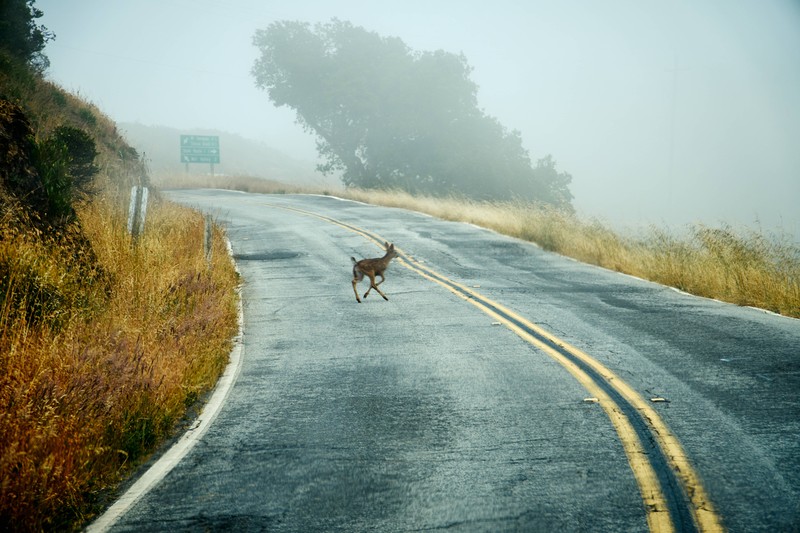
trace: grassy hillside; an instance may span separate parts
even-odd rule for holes
[[[0,531],[75,530],[85,523],[109,500],[118,484],[176,430],[189,409],[212,388],[226,363],[236,328],[237,276],[229,259],[221,229],[214,229],[212,261],[207,263],[202,245],[204,222],[201,215],[153,196],[143,236],[135,242],[127,232],[127,204],[130,185],[150,181],[137,152],[126,143],[116,127],[98,108],[46,81],[19,62],[0,53],[0,436]],[[77,190],[76,178],[93,178]]]

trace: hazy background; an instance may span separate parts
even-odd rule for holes
[[[251,43],[255,30],[284,19],[324,22],[335,16],[384,35],[398,36],[412,49],[463,52],[473,68],[480,106],[510,129],[519,129],[533,160],[552,153],[562,171],[572,173],[574,204],[581,215],[598,217],[618,226],[635,228],[650,224],[680,227],[691,221],[778,230],[800,237],[800,0],[611,0],[600,2],[585,0],[406,1],[402,2],[295,0],[291,3],[259,0],[38,0],[35,5],[46,13],[40,21],[58,36],[45,50],[51,61],[49,78],[98,105],[116,121],[173,127],[187,134],[215,128],[263,142],[315,167],[314,139],[294,124],[294,112],[273,107],[265,93],[256,89],[250,71],[258,52]]]

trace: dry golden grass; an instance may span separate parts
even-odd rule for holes
[[[202,251],[203,220],[200,214],[156,199],[151,205],[144,237],[134,246],[126,230],[126,218],[116,202],[104,197],[81,209],[80,221],[96,255],[96,263],[69,253],[73,249],[38,234],[5,228],[0,245],[0,265],[4,265],[9,279],[0,318],[0,430],[0,530],[70,530],[89,518],[120,480],[175,429],[188,408],[213,387],[225,365],[237,326],[236,295],[237,278],[219,228],[214,233],[212,263],[208,265]],[[91,271],[78,272],[81,265],[90,265]]]
[[[510,202],[498,203],[475,202],[458,198],[415,197],[403,192],[364,191],[349,189],[340,195],[359,201],[419,211],[447,220],[468,222],[507,235],[537,243],[543,248],[584,262],[658,282],[694,294],[742,305],[753,306],[800,319],[800,247],[787,238],[766,236],[758,232],[735,232],[730,227],[712,228],[700,225],[691,227],[688,237],[677,237],[653,227],[644,237],[636,238],[621,236],[598,221],[584,221],[570,213],[536,205]]]
[[[240,175],[226,176],[189,173],[162,173],[151,176],[151,183],[161,189],[199,188],[235,190],[254,193],[275,194],[309,193],[315,190],[310,188],[288,184],[268,179]]]
[[[690,237],[679,239],[657,230],[651,230],[651,237],[646,244],[648,253],[644,260],[649,278],[691,293],[741,305],[753,306],[789,316],[800,317],[800,247],[785,238],[769,238],[759,232],[735,232],[730,227],[712,228],[701,225],[692,226]]]

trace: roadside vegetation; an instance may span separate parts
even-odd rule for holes
[[[81,229],[95,257],[75,252],[65,238],[17,226],[4,225],[0,237],[0,268],[3,272],[3,301],[0,310],[0,455],[0,530],[70,530],[95,514],[124,478],[176,431],[188,411],[212,388],[226,365],[236,327],[236,278],[219,229],[215,233],[211,265],[207,265],[202,246],[204,221],[198,213],[158,200],[150,207],[146,231],[134,247],[127,232],[125,214],[114,199],[99,198],[78,210]]]
[[[685,234],[679,236],[653,226],[638,237],[620,235],[601,222],[583,220],[574,214],[550,207],[526,203],[508,202],[478,202],[456,198],[444,200],[438,198],[416,197],[401,192],[383,193],[351,190],[344,193],[347,198],[383,205],[407,208],[448,220],[467,222],[511,236],[533,242],[545,249],[588,263],[653,281],[697,295],[745,306],[753,306],[788,316],[800,318],[800,246],[783,235],[770,236],[758,231],[738,231],[729,226],[711,227],[703,225],[691,225]]]
[[[726,225],[715,227],[692,225],[681,235],[652,226],[639,236],[622,235],[598,220],[584,220],[572,212],[545,205],[515,201],[497,202],[478,201],[455,197],[416,196],[403,191],[380,191],[351,188],[335,190],[312,190],[254,178],[170,175],[158,178],[167,187],[203,187],[236,189],[250,192],[275,194],[294,193],[330,194],[367,203],[415,210],[446,220],[467,222],[534,243],[545,249],[591,264],[657,282],[693,294],[745,306],[751,306],[800,319],[800,246],[785,235],[770,235],[756,230],[738,230]]]
[[[149,183],[144,162],[117,132],[116,127],[98,108],[44,80],[41,74],[48,61],[40,52],[49,34],[35,25],[36,12],[23,0],[3,3],[0,49],[0,531],[67,531],[79,529],[111,499],[118,485],[180,428],[220,377],[237,331],[237,275],[229,259],[222,230],[214,228],[211,261],[207,260],[203,247],[204,219],[199,213],[169,203],[155,194],[151,198],[144,233],[136,242],[127,232],[127,203],[131,185]],[[31,36],[30,46],[11,46]]]

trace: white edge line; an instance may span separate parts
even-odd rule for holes
[[[243,308],[241,290],[237,289],[239,294],[238,307],[238,333],[229,357],[229,362],[217,383],[209,400],[194,423],[175,444],[168,449],[115,503],[85,529],[86,533],[99,533],[108,531],[129,509],[157,484],[180,462],[202,437],[216,418],[241,370],[243,346]],[[230,241],[225,241],[232,261],[233,255]]]

